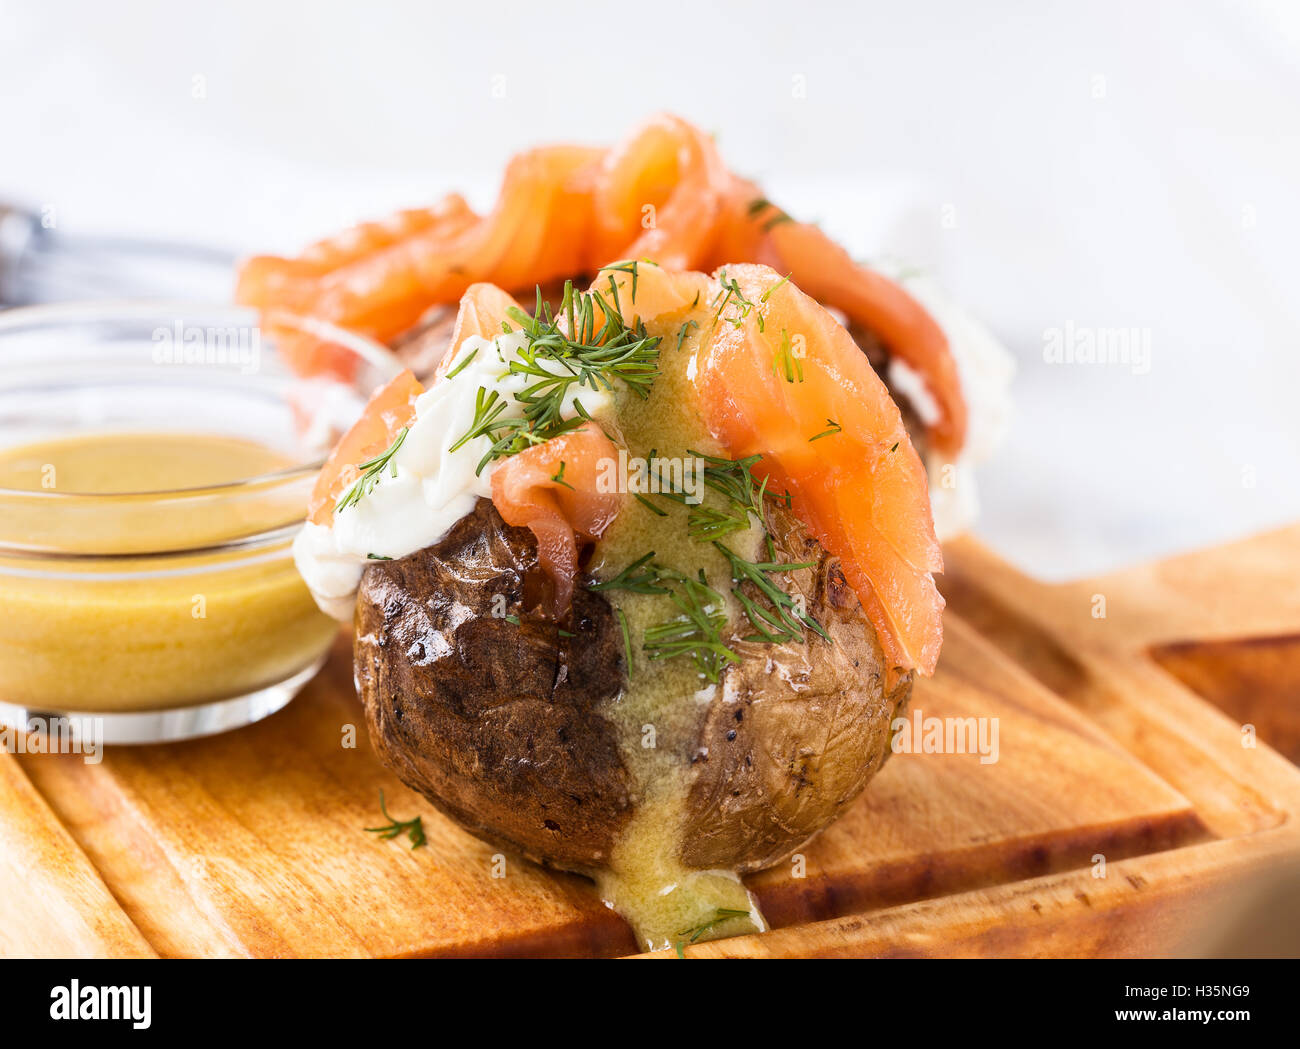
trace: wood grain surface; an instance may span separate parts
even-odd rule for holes
[[[1280,568],[1300,564],[1300,527],[1228,547],[1069,586],[1045,586],[1026,579],[971,540],[948,549],[946,642],[938,674],[915,688],[912,715],[997,719],[998,761],[984,764],[978,754],[898,753],[847,815],[810,845],[801,859],[750,878],[774,931],[688,948],[700,956],[1169,954],[1247,875],[1299,849],[1300,771],[1267,743],[1292,746],[1300,595]],[[624,955],[636,950],[630,933],[585,880],[502,855],[458,829],[376,763],[353,691],[349,639],[341,634],[325,670],[288,709],[257,725],[220,737],[174,745],[112,749],[98,766],[73,755],[0,756],[0,950],[9,955],[335,956]],[[363,829],[378,824],[381,788],[395,816],[422,816],[429,846],[413,851],[403,838],[385,843]],[[1281,703],[1263,700],[1256,685],[1280,682]],[[1254,723],[1257,746],[1244,745],[1243,720]]]

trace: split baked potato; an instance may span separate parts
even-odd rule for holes
[[[381,759],[407,783],[476,835],[549,865],[588,873],[604,866],[639,800],[634,781],[625,765],[615,728],[602,712],[628,684],[623,640],[608,599],[579,587],[568,620],[559,623],[538,612],[546,582],[531,531],[506,525],[490,502],[484,499],[439,544],[398,560],[373,562],[362,577],[355,618],[355,673],[373,744]],[[909,701],[911,673],[887,687],[884,656],[874,629],[838,564],[787,510],[777,506],[768,510],[768,528],[783,561],[815,565],[789,573],[789,586],[832,639],[809,632],[804,641],[772,645],[743,641],[738,623],[731,640],[742,661],[726,668],[710,702],[700,708],[694,744],[677,758],[692,769],[680,858],[687,867],[748,872],[768,867],[791,854],[844,811],[889,756],[892,721]]]

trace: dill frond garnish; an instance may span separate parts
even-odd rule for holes
[[[774,359],[773,373],[783,376],[788,383],[804,382],[804,375],[802,361],[794,352],[791,338],[787,330],[783,328],[781,332],[781,341]]]
[[[635,593],[648,594],[669,594],[669,588],[660,584],[662,577],[660,569],[651,563],[656,553],[651,551],[626,567],[614,577],[606,581],[589,585],[587,589],[598,592],[602,591],[623,590]]]
[[[649,336],[639,319],[633,326],[625,322],[619,302],[616,277],[609,275],[609,292],[576,293],[571,281],[566,282],[558,314],[553,314],[538,288],[534,315],[513,307],[508,315],[525,337],[525,343],[507,365],[507,374],[526,376],[530,383],[514,395],[517,414],[497,391],[479,390],[474,418],[468,431],[451,447],[453,452],[478,437],[487,437],[492,443],[477,467],[479,474],[487,463],[516,453],[581,426],[590,417],[575,396],[571,402],[576,419],[563,419],[566,402],[579,389],[614,391],[616,380],[644,400],[658,375],[659,336]],[[606,268],[632,273],[635,284],[635,262]]]
[[[400,821],[393,818],[387,811],[384,793],[381,788],[380,793],[381,811],[384,817],[390,821],[387,825],[380,827],[372,827],[364,828],[367,832],[379,834],[381,840],[390,840],[405,832],[410,840],[412,849],[418,848],[427,844],[424,830],[422,824],[422,818],[418,816],[410,820]]]
[[[752,473],[754,466],[763,458],[758,454],[737,460],[708,455],[688,448],[687,455],[704,463],[702,479],[705,486],[722,496],[725,502],[722,507],[691,504],[682,489],[661,478],[659,497],[689,507],[688,534],[694,539],[707,541],[750,528],[752,515],[762,521],[764,500],[769,499],[790,506],[789,492],[780,495],[767,491],[767,479],[757,483]],[[637,494],[637,498],[658,516],[666,516],[664,511],[642,495]],[[652,450],[649,459],[654,462],[655,454]]]
[[[339,513],[347,507],[354,505],[362,498],[370,493],[379,482],[385,469],[389,468],[392,477],[397,477],[397,465],[393,460],[409,431],[409,427],[400,430],[390,447],[379,455],[358,465],[361,475],[336,504],[335,513]]]
[[[722,668],[728,663],[738,662],[739,658],[722,642],[722,632],[727,626],[726,604],[722,594],[708,586],[702,569],[696,579],[653,562],[655,554],[652,550],[633,562],[608,581],[588,585],[588,589],[596,592],[620,590],[632,593],[667,596],[679,613],[673,619],[645,629],[643,650],[652,661],[687,656],[693,660],[699,673],[715,684]],[[624,630],[630,668],[631,664],[630,638],[622,611],[617,609]]]
[[[676,349],[680,351],[689,332],[691,328],[699,328],[698,322],[694,320],[688,320],[682,324],[678,334]]]
[[[446,374],[445,379],[452,379],[470,364],[477,354],[478,348],[477,346],[472,349],[468,355]]]
[[[718,305],[714,315],[715,324],[720,318],[738,329],[756,305],[744,296],[737,280],[728,277],[725,271],[719,271],[720,290],[715,299]],[[723,310],[732,303],[737,307],[737,314],[723,318]],[[762,313],[755,313],[757,324],[760,333],[764,330],[764,319]]]
[[[635,305],[637,288],[638,270],[638,263],[635,259],[621,262],[601,267],[598,273],[603,273],[609,271],[628,273],[631,277],[631,303]]]
[[[771,214],[762,222],[761,228],[765,232],[769,231],[772,227],[786,221],[792,221],[791,216],[766,199],[760,197],[750,202],[747,207],[747,216],[752,220],[756,220],[770,210]]]
[[[667,512],[653,503],[645,496],[639,493],[632,493],[637,500],[645,507],[657,516],[662,517],[667,516]]]
[[[783,285],[789,281],[791,275],[787,274],[766,290],[763,293],[760,297],[760,303],[766,303],[771,295]]]
[[[816,566],[813,562],[802,563],[750,562],[741,557],[721,542],[716,541],[712,544],[725,555],[731,566],[733,582],[738,585],[731,591],[744,610],[757,635],[743,639],[749,641],[765,641],[774,643],[793,640],[802,641],[804,628],[812,629],[826,640],[831,640],[829,635],[815,619],[799,609],[792,598],[771,580],[768,573],[792,571]],[[742,590],[740,585],[746,582],[753,584],[771,605],[770,609],[762,606]]]
[[[828,436],[839,434],[843,430],[842,426],[833,420],[828,418],[827,423],[830,428],[808,439],[810,443]]]
[[[736,503],[761,516],[761,509],[764,498],[779,502],[788,507],[790,503],[790,493],[777,494],[768,491],[766,477],[760,485],[753,477],[753,467],[762,460],[762,454],[756,454],[736,460],[707,455],[696,450],[688,450],[688,455],[701,459],[705,462],[704,479],[706,485]]]
[[[747,513],[731,508],[722,509],[700,506],[692,509],[688,518],[688,533],[691,538],[702,541],[711,541],[736,532],[747,530],[751,526]]]
[[[677,586],[669,592],[669,597],[680,613],[675,619],[646,629],[643,649],[652,661],[688,656],[694,661],[697,671],[711,683],[716,683],[725,664],[739,662],[739,657],[721,641],[721,635],[727,624],[724,597],[707,585],[702,569],[697,579],[667,569],[658,569],[660,579],[673,581]]]
[[[718,908],[712,918],[696,926],[678,933],[675,948],[679,958],[685,958],[684,951],[684,946],[696,943],[702,936],[711,931],[721,924],[731,919],[749,916],[750,911],[728,908]]]

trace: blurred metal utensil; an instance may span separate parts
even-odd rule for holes
[[[179,242],[130,237],[71,234],[46,227],[37,211],[0,201],[0,307],[62,301],[145,296],[199,298],[221,301],[230,297],[236,255],[226,250]]]

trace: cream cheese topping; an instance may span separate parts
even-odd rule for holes
[[[502,417],[516,417],[521,410],[515,397],[538,381],[538,376],[509,371],[528,342],[522,331],[487,339],[472,335],[462,343],[445,376],[415,400],[415,420],[371,491],[334,514],[328,526],[307,523],[294,541],[294,559],[321,610],[345,622],[352,620],[356,591],[366,564],[373,559],[398,559],[437,543],[459,519],[472,511],[478,498],[491,496],[491,477],[500,459],[478,466],[493,444],[488,436],[479,436],[455,447],[474,426],[479,389],[494,392],[510,406]],[[559,412],[564,419],[605,413],[611,404],[611,394],[570,383]],[[532,364],[556,374],[568,374],[561,363],[540,356]]]

